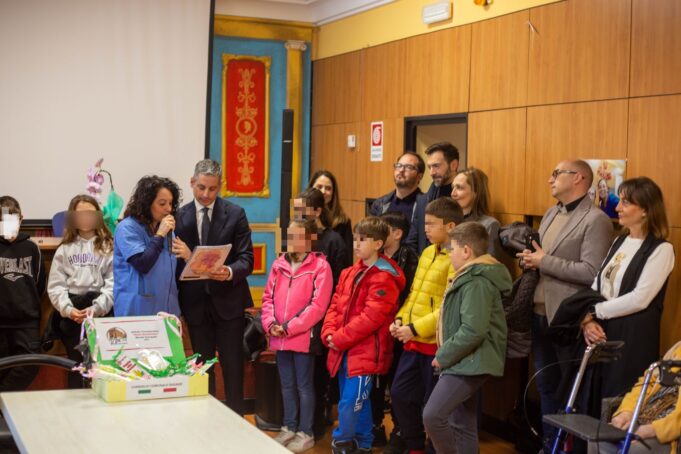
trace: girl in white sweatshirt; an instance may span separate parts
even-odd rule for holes
[[[59,322],[59,330],[67,355],[71,359],[81,362],[83,357],[75,348],[79,342],[80,326],[87,315],[87,311],[90,307],[95,317],[103,317],[111,313],[113,305],[113,239],[111,233],[103,222],[102,213],[98,203],[93,197],[86,195],[78,195],[71,200],[67,214],[63,239],[54,256],[51,267],[47,291],[54,308],[62,318]],[[78,388],[83,386],[82,380],[76,373],[69,373],[69,388]]]

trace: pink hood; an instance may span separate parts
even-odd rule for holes
[[[312,251],[305,259],[294,274],[291,266],[284,253],[277,258],[272,266],[262,300],[262,326],[268,334],[271,325],[280,324],[287,333],[281,337],[269,336],[269,348],[274,351],[285,350],[300,352],[309,352],[312,329],[325,316],[333,290],[333,282],[330,267],[323,254]]]

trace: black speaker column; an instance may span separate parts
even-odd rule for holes
[[[294,120],[294,111],[291,109],[284,109],[282,121],[281,170],[280,227],[284,229],[288,226],[290,219],[292,191],[292,164],[293,142]]]

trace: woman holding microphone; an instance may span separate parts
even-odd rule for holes
[[[114,316],[127,316],[155,315],[159,312],[165,312],[179,316],[178,292],[176,283],[177,255],[188,260],[190,251],[181,240],[173,235],[175,227],[175,214],[180,202],[180,191],[176,183],[167,178],[155,176],[144,176],[137,184],[124,213],[125,218],[117,225],[114,240]]]

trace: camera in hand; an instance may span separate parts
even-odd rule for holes
[[[540,245],[540,240],[539,233],[535,232],[532,232],[526,236],[526,245],[525,243],[526,248],[533,252],[537,251],[536,250],[533,244],[533,241]]]

